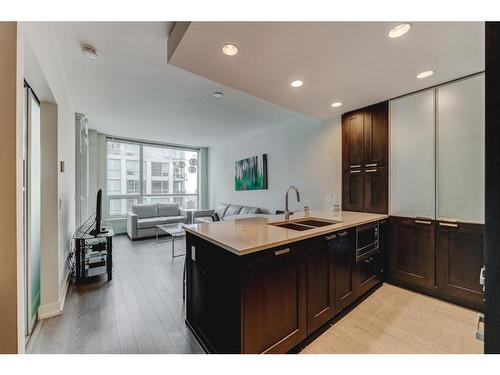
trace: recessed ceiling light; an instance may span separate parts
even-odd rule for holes
[[[408,32],[411,28],[413,26],[409,23],[403,23],[401,24],[400,24],[391,29],[388,34],[389,38],[398,38],[402,36]]]
[[[233,44],[224,44],[222,48],[223,53],[228,56],[232,56],[236,55],[239,51],[239,47]]]
[[[223,93],[221,92],[217,92],[219,91],[213,93],[213,95],[214,97],[219,98],[223,97]]]
[[[292,87],[297,88],[303,86],[303,84],[304,82],[300,80],[295,80],[290,83],[290,84]]]
[[[98,54],[97,50],[93,46],[86,44],[82,44],[81,46],[81,50],[83,54],[87,57],[92,59],[96,59]]]
[[[421,73],[417,75],[417,78],[421,79],[426,78],[434,74],[434,71],[433,70],[430,70],[422,72]]]
[[[330,105],[333,107],[339,107],[343,104],[340,102],[335,102]]]

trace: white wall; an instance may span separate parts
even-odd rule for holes
[[[332,195],[341,201],[341,118],[337,117],[323,122],[303,116],[299,116],[295,119],[236,138],[226,143],[209,148],[209,199],[211,209],[219,202],[229,202],[259,207],[271,213],[278,209],[284,210],[284,194],[289,185],[295,185],[301,193],[301,203],[296,203],[295,196],[290,195],[290,209],[301,209],[307,203],[311,209],[322,209],[328,206],[327,195]],[[259,191],[234,191],[234,161],[264,153],[268,154],[268,189]]]
[[[69,251],[71,236],[75,228],[75,112],[72,105],[62,64],[60,58],[52,23],[43,22],[25,22],[20,24],[24,37],[28,41],[39,64],[41,70],[57,105],[57,116],[58,120],[57,135],[57,155],[58,161],[65,161],[65,172],[57,174],[58,198],[60,203],[58,211],[58,288],[60,304],[64,301],[64,296],[68,276],[67,259]]]

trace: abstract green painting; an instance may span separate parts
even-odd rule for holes
[[[268,188],[267,181],[267,153],[262,155],[243,159],[235,162],[235,190],[239,191],[244,190],[260,190]]]

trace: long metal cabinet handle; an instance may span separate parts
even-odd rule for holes
[[[328,241],[332,240],[337,238],[337,235],[336,234],[332,234],[332,235],[327,236],[324,238]]]
[[[361,164],[357,164],[355,165],[351,165],[350,168],[360,168],[361,166]]]
[[[458,227],[458,223],[441,222],[439,222],[439,224],[440,226],[449,227],[457,228]]]
[[[376,163],[368,163],[370,164],[365,164],[365,167],[377,167],[378,164]]]
[[[290,252],[290,248],[286,248],[284,249],[283,249],[275,251],[275,255],[280,255]]]
[[[365,172],[368,173],[372,173],[377,172],[377,169],[366,169]]]
[[[354,170],[349,172],[352,174],[361,173],[361,170]]]
[[[426,220],[415,219],[414,223],[415,222],[417,224],[431,225],[432,223],[432,221]]]

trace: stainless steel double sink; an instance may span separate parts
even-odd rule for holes
[[[328,220],[311,217],[312,218],[305,218],[299,219],[292,221],[272,223],[268,223],[271,225],[287,229],[302,231],[311,230],[317,228],[331,225],[340,223],[343,221],[335,220]]]

